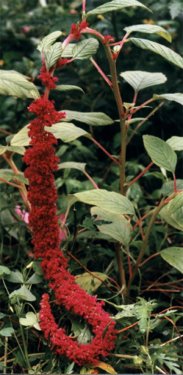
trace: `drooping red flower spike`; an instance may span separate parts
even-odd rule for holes
[[[115,324],[108,313],[103,310],[103,302],[98,302],[96,297],[90,295],[79,286],[75,281],[75,277],[68,272],[68,261],[60,249],[60,233],[59,220],[56,207],[57,197],[57,193],[54,180],[54,171],[57,170],[59,161],[55,154],[55,146],[57,142],[56,138],[49,132],[45,130],[45,126],[51,127],[54,123],[58,122],[65,117],[64,113],[57,112],[53,102],[44,96],[33,101],[28,110],[37,116],[29,124],[29,135],[31,139],[30,146],[25,153],[24,160],[27,165],[25,175],[29,181],[28,199],[31,205],[31,210],[29,216],[29,223],[32,234],[32,242],[34,246],[34,257],[38,259],[42,258],[41,265],[45,279],[48,281],[49,286],[54,292],[57,304],[83,318],[91,328],[93,338],[90,343],[82,344],[67,334],[65,328],[59,328],[58,324],[56,323],[50,307],[48,294],[44,294],[42,297],[40,313],[40,326],[46,339],[50,341],[52,347],[57,354],[64,355],[79,365],[90,363],[95,364],[101,356],[106,356],[114,347],[116,335]],[[50,87],[53,83],[45,78],[45,70],[39,76],[46,88]]]

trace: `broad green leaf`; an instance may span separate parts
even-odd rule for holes
[[[83,89],[78,86],[72,85],[57,85],[55,88],[55,90],[62,91],[67,92],[65,91],[70,91],[74,90],[81,91],[83,93],[84,93]]]
[[[157,34],[161,36],[163,38],[170,42],[172,41],[172,39],[171,35],[167,30],[162,27],[157,25],[145,24],[137,24],[139,25],[134,25],[126,27],[124,29],[127,33],[131,34],[132,32],[136,32],[152,34]]]
[[[13,136],[10,142],[11,145],[14,146],[28,146],[30,142],[30,139],[28,135],[28,125],[24,127],[21,130]]]
[[[91,210],[91,215],[96,216],[96,221],[106,221],[110,223],[97,225],[97,227],[101,233],[103,233],[107,235],[117,241],[125,245],[125,246],[129,244],[131,237],[131,228],[130,224],[125,218],[123,215],[113,213],[103,208],[97,207],[92,207]]]
[[[54,135],[57,139],[61,139],[64,142],[70,142],[82,136],[89,136],[91,135],[84,130],[78,127],[71,123],[60,122],[55,124],[51,127],[45,127],[45,131],[46,130]]]
[[[74,120],[87,124],[87,125],[98,126],[111,125],[114,121],[107,115],[105,113],[97,112],[81,112],[68,110],[64,110],[62,111],[66,113],[66,119],[63,120],[70,121]]]
[[[27,284],[31,285],[34,284],[38,284],[42,282],[42,277],[39,275],[35,273],[25,282],[26,286]]]
[[[12,304],[17,303],[17,301],[22,300],[26,301],[31,302],[36,300],[36,298],[25,285],[22,285],[21,288],[20,288],[16,290],[11,293],[10,293],[9,297],[11,301]]]
[[[182,273],[183,273],[183,247],[170,247],[161,251],[160,254],[163,259],[173,267],[175,268]]]
[[[24,177],[23,173],[20,172],[19,174],[15,174],[12,170],[8,169],[3,169],[1,170],[0,171],[0,183],[5,183],[7,181],[15,181],[17,180],[26,184],[28,184],[28,180]],[[1,179],[4,180],[6,181],[1,181]]]
[[[87,39],[80,41],[82,42],[77,43],[73,49],[73,53],[72,58],[74,59],[81,60],[88,59],[94,55],[96,53],[99,46],[99,43],[97,39],[93,38],[89,38]]]
[[[131,237],[131,227],[129,223],[125,218],[120,218],[122,219],[114,221],[111,223],[107,224],[97,225],[97,227],[101,233],[103,233],[114,239],[122,244],[126,246],[129,244]]]
[[[169,171],[173,173],[174,173],[176,166],[177,161],[177,157],[176,154],[168,144],[164,141],[157,137],[148,135],[144,135],[143,138],[144,146],[148,154],[154,163],[155,164],[159,166],[160,168],[164,168]]]
[[[37,329],[37,330],[41,330],[40,326],[39,325],[39,321],[38,323],[39,318],[38,314],[36,314],[32,312],[28,312],[27,314],[26,312],[25,318],[20,318],[19,321],[21,325],[28,327],[33,327]]]
[[[11,271],[10,275],[7,276],[9,277],[5,278],[10,282],[15,283],[19,283],[23,284],[24,282],[23,274],[19,271],[17,270],[15,271]]]
[[[7,150],[8,151],[22,155],[25,153],[25,149],[24,147],[12,146],[4,146],[0,145],[0,155],[4,154]]]
[[[108,276],[105,274],[98,272],[91,272],[91,274],[87,272],[76,276],[75,279],[77,283],[78,284],[85,290],[88,292],[93,292],[97,290],[102,283],[102,282],[106,280]]]
[[[124,1],[118,0],[114,0],[112,1],[111,1],[99,6],[96,8],[92,10],[87,13],[87,16],[107,13],[107,12],[116,11],[122,10],[127,7],[135,7],[137,6],[145,8],[148,10],[149,10],[145,5],[140,2],[136,0],[122,0]]]
[[[160,214],[161,218],[167,222],[168,224],[177,229],[183,231],[183,192],[180,192],[176,197],[171,200],[166,206],[161,209]]]
[[[163,94],[159,95],[155,94],[153,97],[156,99],[161,99],[159,100],[163,99],[162,100],[164,99],[170,101],[174,101],[182,105],[183,105],[183,93],[172,93],[168,94]]]
[[[145,120],[145,117],[135,117],[130,120],[127,120],[127,124],[131,125],[137,123],[135,122],[139,122]]]
[[[166,141],[169,145],[170,145],[173,150],[178,151],[183,151],[183,137],[175,136],[173,136]]]
[[[74,43],[69,43],[64,49],[62,46],[63,50],[61,56],[63,58],[72,58],[73,56],[73,50],[76,44]]]
[[[29,78],[15,71],[11,70],[0,70],[0,94],[5,95],[9,95],[14,96],[20,98],[32,98],[34,99],[39,98],[39,93],[36,87],[33,83],[29,81]]]
[[[41,52],[50,47],[56,40],[58,38],[62,35],[62,32],[60,31],[55,31],[51,33],[42,39],[42,40],[39,44],[37,48],[40,52]]]
[[[9,326],[10,327],[5,327],[0,330],[0,336],[6,337],[10,337],[14,334],[14,330],[13,327]]]
[[[183,59],[180,55],[169,48],[163,45],[156,42],[145,39],[135,38],[129,38],[128,40],[130,41],[138,47],[143,48],[141,49],[149,50],[157,54],[158,54],[164,58],[168,61],[177,66],[183,69]]]
[[[62,44],[58,42],[48,48],[44,50],[45,63],[48,70],[54,65],[61,56],[62,50]]]
[[[9,268],[5,266],[1,265],[0,266],[0,277],[4,277],[5,276],[10,275],[11,272]]]
[[[165,75],[161,73],[156,73],[141,71],[125,71],[127,72],[120,73],[120,76],[131,85],[136,92],[140,92],[139,91],[148,87],[164,83],[168,80],[167,79]]]
[[[80,171],[84,173],[85,171],[86,163],[72,162],[63,162],[65,163],[60,163],[58,166],[59,169],[75,169]]]
[[[74,194],[75,197],[80,201],[87,204],[96,206],[107,210],[115,214],[125,214],[134,215],[134,209],[132,203],[126,197],[121,195],[121,194],[115,192],[111,192],[103,189],[93,189],[91,190],[82,192]]]

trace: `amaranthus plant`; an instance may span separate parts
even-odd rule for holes
[[[16,134],[8,138],[8,143],[0,148],[1,155],[7,165],[5,170],[1,172],[0,181],[18,189],[22,200],[22,208],[15,203],[13,210],[15,219],[26,222],[28,234],[32,237],[32,247],[28,254],[33,260],[25,269],[33,268],[36,272],[32,277],[28,277],[29,273],[10,270],[4,257],[1,269],[4,287],[9,295],[9,306],[11,313],[18,317],[22,343],[22,349],[14,330],[12,317],[7,336],[14,336],[25,362],[24,368],[30,371],[45,371],[46,362],[38,367],[31,367],[31,357],[28,352],[26,333],[23,326],[41,330],[41,333],[36,333],[53,352],[71,361],[72,367],[65,370],[66,372],[84,366],[81,371],[92,371],[98,367],[111,373],[118,371],[117,363],[112,363],[116,369],[105,363],[107,357],[131,361],[139,370],[165,373],[167,368],[176,373],[180,373],[178,362],[179,350],[163,351],[164,346],[181,338],[175,323],[174,337],[164,342],[150,342],[150,332],[158,326],[160,330],[162,318],[167,324],[167,315],[171,314],[172,307],[152,314],[157,302],[139,297],[143,278],[143,266],[156,258],[161,259],[182,273],[183,250],[175,236],[170,240],[166,225],[160,246],[156,247],[152,235],[165,223],[179,231],[183,230],[183,199],[182,182],[176,178],[177,152],[183,150],[182,137],[174,136],[165,141],[148,133],[142,136],[149,163],[135,177],[128,174],[129,165],[127,147],[138,131],[168,100],[183,105],[183,93],[156,93],[141,102],[141,91],[165,83],[167,78],[162,72],[142,71],[129,71],[118,72],[117,65],[118,59],[125,54],[125,46],[135,46],[159,55],[172,64],[183,70],[183,58],[170,48],[153,40],[135,37],[135,33],[149,34],[171,42],[171,34],[161,26],[153,24],[139,24],[125,27],[123,37],[117,41],[113,35],[105,35],[91,26],[95,17],[132,7],[141,8],[146,12],[150,11],[144,4],[135,0],[114,0],[87,11],[87,1],[82,0],[81,20],[72,24],[69,34],[65,37],[60,30],[52,32],[41,40],[37,47],[40,53],[41,69],[34,82],[29,78],[16,71],[0,70],[0,93],[24,99],[29,99],[27,111],[31,113],[29,123]],[[62,85],[60,78],[60,70],[67,76],[67,67],[82,60],[91,63],[109,89],[116,104],[118,119],[114,120],[104,113],[65,110],[60,102],[56,104],[52,97],[52,91],[82,90],[74,85]],[[110,163],[108,173],[114,169],[119,178],[114,188],[105,189],[105,181],[89,174],[85,164],[71,160],[61,163],[56,153],[60,142],[71,143],[81,137],[85,137],[88,143],[94,144],[107,156]],[[90,251],[91,234],[96,247],[98,242],[113,250],[113,259],[108,263],[105,273],[89,271],[88,266],[83,265],[86,272],[82,275],[72,275],[69,269],[69,260],[74,260],[82,266],[82,261],[72,251],[77,241]],[[89,188],[59,198],[54,173],[66,169],[80,170],[87,179]],[[133,189],[150,170],[159,175],[166,183],[160,195],[151,200],[150,206],[142,206],[135,197]],[[92,127],[110,125],[120,128],[120,147],[119,154],[113,155],[93,135]],[[91,206],[91,231],[75,222],[77,227],[72,238],[72,224],[68,227],[76,208],[81,208],[83,204]],[[134,343],[131,337],[132,351],[125,352],[123,332],[137,325],[143,338],[140,348],[134,351]],[[30,285],[40,283],[40,277],[48,281],[40,301],[39,313],[30,303],[36,299],[30,291]],[[123,80],[134,90],[130,101],[126,102]],[[106,61],[102,66],[97,59],[97,54],[100,47],[105,52]],[[9,292],[8,283],[15,282],[23,283],[21,288]],[[102,291],[100,300],[93,294],[99,286],[106,286],[107,292]],[[8,341],[5,338],[4,368],[8,366]],[[69,121],[78,121],[90,126],[90,133]],[[19,161],[16,154],[23,155],[24,174],[18,169]],[[83,335],[87,331],[87,338],[81,337],[73,328],[75,320]],[[60,215],[57,208],[58,199],[65,212]],[[5,320],[5,325],[0,332],[1,336],[6,337],[2,330],[7,329]],[[84,283],[85,277],[89,279],[89,286]],[[175,314],[180,306],[172,310]],[[156,269],[149,268],[154,274]],[[129,317],[136,320],[131,323]],[[95,265],[95,257],[91,262]],[[105,257],[101,250],[101,257]],[[177,312],[176,319],[180,318]]]

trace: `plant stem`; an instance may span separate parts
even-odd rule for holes
[[[111,159],[114,163],[119,165],[119,161],[115,158],[101,145],[96,139],[92,137],[93,138],[90,138],[93,142],[95,144]]]
[[[152,216],[147,227],[143,242],[141,247],[139,255],[136,261],[136,264],[134,268],[132,276],[129,280],[128,287],[128,291],[130,288],[131,284],[135,277],[139,267],[142,259],[144,255],[148,245],[149,239],[149,237],[151,233],[152,228],[157,216],[162,208],[166,203],[167,202],[163,199],[157,207],[153,210],[152,215]]]
[[[128,136],[127,144],[129,144],[131,140],[137,132],[145,122],[159,110],[164,104],[164,102],[162,102],[150,112],[146,118],[139,123],[129,137]]]
[[[137,181],[144,175],[145,175],[146,172],[150,169],[153,164],[153,162],[150,162],[146,168],[140,173],[132,180],[127,184],[129,188],[129,186],[130,186]]]
[[[120,193],[124,195],[125,195],[125,174],[126,154],[126,147],[127,129],[125,121],[125,113],[123,105],[122,97],[120,91],[116,67],[116,62],[113,58],[111,50],[109,46],[108,45],[104,45],[105,50],[109,65],[111,77],[112,85],[112,89],[116,103],[118,111],[120,121],[121,135],[121,140],[120,161]]]
[[[8,337],[5,337],[4,351],[4,355],[3,368],[3,374],[6,374],[7,372],[7,368],[6,370],[7,365],[7,361],[8,347]]]
[[[126,293],[126,277],[123,263],[121,251],[121,245],[119,244],[117,244],[115,250],[116,255],[116,259],[118,266],[119,275],[120,281],[120,285],[122,288],[122,296],[124,297]]]

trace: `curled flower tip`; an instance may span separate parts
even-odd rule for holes
[[[54,77],[52,76],[50,71],[47,70],[45,65],[44,64],[41,68],[40,73],[38,77],[41,81],[43,85],[47,87],[49,89],[54,89],[56,86],[56,82],[58,81],[58,77]]]
[[[70,33],[73,37],[74,39],[79,40],[81,36],[81,32],[86,28],[88,27],[88,24],[86,20],[81,21],[80,23],[76,24],[72,24],[71,27]]]

